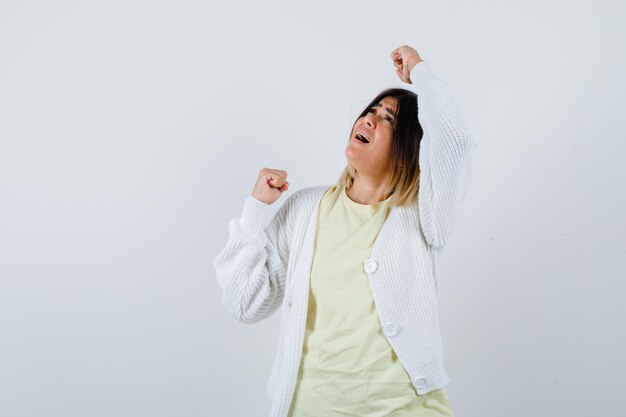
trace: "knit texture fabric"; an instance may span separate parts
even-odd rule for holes
[[[426,61],[420,61],[411,71],[412,84],[407,84],[418,96],[418,118],[424,132],[420,147],[419,161],[421,170],[417,203],[401,207],[392,207],[363,266],[370,279],[371,289],[381,323],[393,323],[395,332],[387,338],[410,377],[418,394],[424,394],[445,386],[449,381],[443,362],[443,353],[438,314],[438,281],[437,266],[441,254],[455,227],[459,208],[469,189],[472,153],[477,144],[475,129],[448,84],[440,80]],[[267,387],[271,403],[270,417],[286,417],[291,402],[300,362],[307,311],[309,283],[319,204],[323,195],[333,184],[303,188],[288,196],[267,226],[263,225],[270,206],[250,196],[246,196],[240,217],[229,220],[227,244],[214,260],[217,281],[222,291],[222,302],[229,315],[241,323],[251,324],[267,318],[278,309],[282,309],[277,350]]]

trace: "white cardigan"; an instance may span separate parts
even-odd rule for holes
[[[404,207],[391,207],[389,215],[376,239],[369,258],[363,260],[363,266],[369,277],[372,293],[385,335],[411,379],[417,393],[421,395],[444,386],[450,381],[444,367],[438,315],[437,282],[438,257],[454,230],[459,207],[469,188],[472,152],[477,143],[475,130],[448,84],[438,79],[426,61],[420,61],[412,70],[410,76],[413,84],[407,84],[418,96],[418,118],[424,132],[420,147],[419,162],[421,170],[417,204]],[[230,316],[243,323],[252,324],[268,317],[282,306],[278,348],[267,387],[272,404],[270,417],[285,417],[291,404],[301,357],[307,310],[310,268],[312,263],[318,208],[322,195],[332,184],[302,188],[288,197],[267,226],[262,226],[270,206],[248,195],[240,217],[231,219],[228,225],[229,235],[226,245],[214,260],[218,283],[223,292],[222,302]]]

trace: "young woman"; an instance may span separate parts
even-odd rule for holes
[[[472,152],[477,143],[474,128],[447,83],[441,81],[413,48],[404,45],[391,51],[391,59],[399,79],[412,86],[411,90],[395,88],[384,90],[369,103],[354,123],[345,152],[348,163],[337,183],[300,189],[287,198],[266,228],[262,223],[269,206],[289,187],[286,170],[262,168],[251,194],[247,197],[240,217],[230,220],[228,243],[215,259],[217,279],[223,291],[222,302],[231,316],[242,323],[257,323],[282,307],[278,349],[267,388],[272,404],[270,417],[327,416],[454,416],[444,386],[450,381],[444,368],[437,304],[437,262],[455,226],[459,206],[468,191]]]

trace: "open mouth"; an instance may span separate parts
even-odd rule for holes
[[[369,143],[369,141],[364,135],[359,132],[355,136],[356,139],[364,143]]]

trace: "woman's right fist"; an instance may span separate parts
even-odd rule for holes
[[[276,169],[262,168],[259,173],[257,181],[252,192],[251,196],[269,205],[276,201],[282,194],[282,193],[288,189],[289,184],[286,180],[287,172],[283,170]]]

